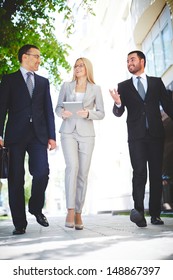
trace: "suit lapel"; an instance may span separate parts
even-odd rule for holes
[[[130,80],[129,78],[128,88],[133,91],[133,92],[138,98],[142,99],[139,94],[133,83],[132,77]]]
[[[70,92],[73,93],[75,89],[76,85],[76,81],[71,81],[73,82],[69,83],[70,87]]]
[[[89,98],[90,100],[90,96],[92,92],[92,86],[88,81],[87,83],[86,92],[84,96],[83,102],[86,102]]]
[[[35,98],[34,97],[37,92],[38,87],[39,83],[38,82],[39,76],[34,73],[34,84],[33,97],[31,98]]]
[[[147,79],[147,89],[146,96],[148,96],[150,87],[150,81],[151,81],[149,77],[147,76],[146,75]]]
[[[129,82],[128,86],[134,91],[134,90],[138,93],[133,83],[133,82],[132,78],[128,80]]]
[[[85,102],[89,99],[91,94],[92,94],[92,86],[88,81],[87,83],[86,92],[84,96],[83,102]],[[70,84],[70,93],[73,94],[75,90],[76,82],[77,81],[72,81]]]

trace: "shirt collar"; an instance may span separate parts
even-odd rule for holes
[[[34,76],[34,72],[33,71],[29,71],[24,68],[25,67],[20,66],[20,70],[23,76],[24,76],[29,72],[31,72]]]
[[[134,80],[135,79],[139,76],[143,79],[147,80],[146,79],[146,75],[143,71],[143,73],[137,76],[138,75],[134,75],[132,76]]]
[[[143,74],[139,75],[140,77],[146,81],[147,81],[147,77],[145,73],[141,73]],[[132,75],[133,82],[135,82],[137,77],[139,76],[135,75]]]

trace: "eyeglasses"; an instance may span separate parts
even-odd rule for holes
[[[35,57],[37,59],[41,58],[40,57],[40,55],[28,53],[26,53],[26,55],[30,55]]]
[[[84,64],[78,64],[80,65],[75,65],[74,68],[75,69],[79,67],[79,68],[83,68],[84,66]]]

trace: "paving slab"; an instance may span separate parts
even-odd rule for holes
[[[10,218],[6,220],[0,221],[0,260],[74,260],[159,260],[173,260],[173,217],[162,218],[166,224],[159,226],[155,226],[150,223],[150,218],[146,217],[148,226],[145,228],[139,228],[129,220],[129,215],[98,214],[96,215],[83,215],[84,230],[67,229],[64,225],[65,217],[48,217],[50,226],[46,229],[38,224],[33,216],[28,216],[28,225],[26,234],[17,236],[12,235],[13,226]]]

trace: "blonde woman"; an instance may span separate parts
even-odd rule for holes
[[[93,120],[99,120],[103,119],[105,115],[101,87],[95,84],[93,76],[93,68],[91,62],[86,58],[77,58],[74,67],[72,82],[64,82],[61,88],[56,109],[56,114],[64,120],[60,128],[61,138],[61,143],[66,165],[65,174],[65,183],[66,199],[67,215],[65,223],[65,227],[74,228],[77,230],[83,230],[83,225],[81,215],[85,199],[87,187],[87,182],[90,165],[95,142],[95,132],[93,122]],[[63,107],[66,101],[73,102],[82,102],[83,108],[79,110],[75,114]]]

